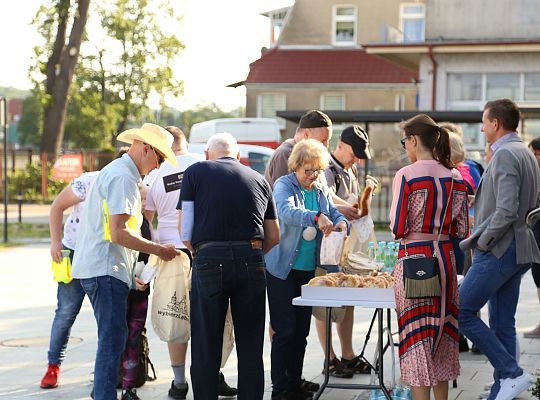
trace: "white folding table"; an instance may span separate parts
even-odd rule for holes
[[[388,310],[387,319],[387,327],[390,328],[390,310],[395,308],[395,300],[381,301],[353,300],[330,300],[310,299],[299,297],[293,299],[292,304],[296,306],[316,306],[325,307],[326,311],[326,343],[324,369],[324,382],[322,383],[318,392],[314,394],[313,400],[318,400],[326,388],[371,390],[372,389],[381,389],[388,400],[391,400],[391,396],[384,384],[383,375],[383,356],[385,348],[383,341],[383,313],[385,309]],[[329,383],[329,358],[331,339],[331,311],[332,307],[340,307],[342,306],[356,306],[366,308],[373,308],[378,317],[378,339],[379,353],[378,362],[372,367],[377,369],[376,372],[380,384],[343,384]]]

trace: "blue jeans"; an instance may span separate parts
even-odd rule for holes
[[[267,273],[267,289],[271,322],[274,333],[272,338],[271,357],[271,377],[274,391],[292,390],[300,385],[306,346],[310,328],[312,307],[292,306],[292,299],[301,295],[301,287],[314,277],[314,271],[302,271],[291,269],[285,281]]]
[[[218,396],[219,370],[221,361],[224,326],[227,309],[230,301],[238,361],[238,400],[255,400],[264,398],[264,367],[262,358],[265,326],[265,289],[266,289],[264,256],[261,249],[252,249],[250,245],[219,245],[204,248],[196,253],[193,262],[191,300],[191,349],[192,357],[191,374],[193,389],[193,397],[198,400],[216,400]]]
[[[516,348],[515,314],[516,312],[522,275],[528,270],[530,264],[516,265],[516,248],[514,240],[500,260],[490,252],[474,251],[473,262],[460,287],[460,302],[459,323],[460,329],[486,356],[494,368],[494,375],[495,383],[491,391],[489,399],[495,398],[499,388],[499,379],[520,376],[523,371],[519,366],[515,358]],[[490,328],[476,314],[488,301]]]
[[[51,329],[48,357],[48,363],[59,365],[63,362],[72,326],[79,312],[84,299],[85,293],[78,279],[74,279],[68,284],[59,282],[57,290],[57,307]],[[70,258],[72,261],[73,255],[73,250],[63,247],[67,250],[70,250]]]
[[[80,280],[82,286],[88,296],[93,307],[98,329],[98,345],[94,370],[94,400],[117,400],[116,388],[120,361],[125,347],[127,336],[126,307],[129,290],[127,284],[113,277],[107,275]]]

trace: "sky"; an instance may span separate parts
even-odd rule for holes
[[[169,99],[168,105],[183,110],[192,108],[201,103],[215,103],[225,110],[231,110],[240,106],[245,106],[245,88],[226,88],[228,84],[234,83],[245,79],[249,71],[249,64],[260,57],[262,47],[269,46],[270,31],[269,18],[259,15],[263,12],[291,5],[295,0],[173,0],[177,15],[184,16],[178,27],[177,35],[186,47],[180,54],[174,68],[177,77],[184,80],[184,96],[177,99]],[[28,79],[28,71],[33,53],[33,48],[40,40],[35,28],[30,23],[43,0],[24,0],[20,1],[0,0],[0,44],[2,42],[0,60],[0,86],[10,86],[22,89],[29,89],[31,85]]]

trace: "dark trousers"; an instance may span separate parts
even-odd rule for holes
[[[235,339],[238,362],[238,400],[255,400],[263,398],[264,384],[263,346],[265,325],[265,290],[266,286],[264,257],[261,249],[252,249],[250,245],[220,245],[206,247],[196,253],[193,262],[191,300],[191,352],[192,356],[191,375],[194,398],[198,400],[216,400],[218,396],[219,370],[221,361],[225,316],[230,302],[235,335]]]
[[[307,344],[307,336],[309,335],[311,318],[311,307],[292,306],[292,299],[301,295],[301,286],[314,277],[314,271],[307,271],[291,270],[286,280],[281,280],[267,272],[267,287],[271,324],[275,333],[272,338],[271,357],[271,376],[274,391],[291,390],[299,386],[301,380],[305,351]]]

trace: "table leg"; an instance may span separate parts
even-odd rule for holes
[[[377,363],[378,371],[379,384],[385,396],[388,400],[392,400],[391,396],[388,390],[385,386],[384,381],[384,368],[383,361],[384,355],[383,332],[383,315],[384,309],[377,309],[378,317],[378,327],[379,335],[378,339],[379,353],[379,358]],[[392,348],[391,351],[395,351]]]
[[[318,400],[327,386],[329,379],[329,363],[330,349],[332,341],[331,336],[331,331],[332,333],[331,326],[332,323],[331,318],[331,312],[332,308],[327,306],[325,310],[326,318],[326,339],[324,369],[324,380],[320,387],[319,391],[313,395],[313,400]]]

